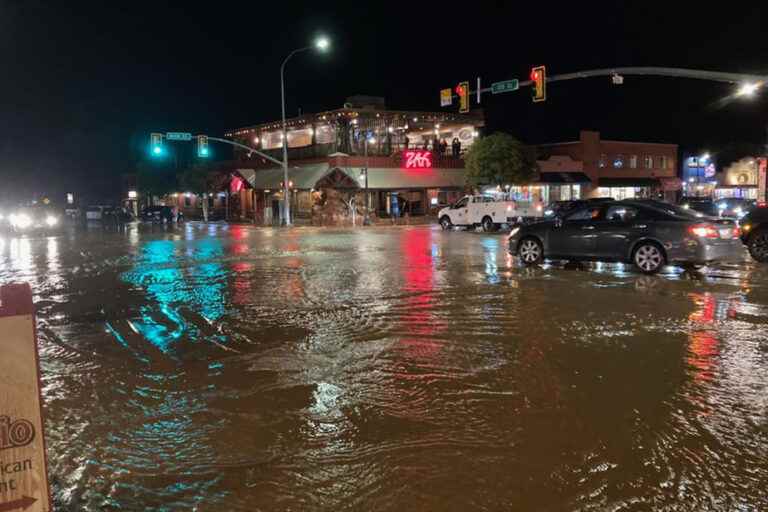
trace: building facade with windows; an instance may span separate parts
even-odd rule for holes
[[[578,181],[581,197],[612,197],[616,199],[637,198],[663,198],[673,201],[681,189],[681,181],[677,176],[677,162],[678,146],[674,144],[602,140],[598,131],[581,131],[579,141],[539,145],[540,168],[545,175],[543,164],[551,161],[557,157],[567,157],[572,163],[569,169],[563,168],[562,172],[573,173]]]
[[[424,215],[455,201],[463,191],[465,182],[463,155],[475,140],[484,124],[483,112],[478,110],[470,114],[387,110],[382,98],[358,96],[349,98],[342,108],[313,114],[307,114],[287,120],[290,202],[293,216],[308,219],[328,197],[342,198],[349,207],[362,208],[367,204],[376,216],[387,217],[393,214]],[[236,184],[241,184],[236,192],[232,208],[239,208],[243,217],[253,218],[258,224],[282,221],[284,194],[284,177],[282,168],[254,152],[238,148],[232,168]],[[225,135],[234,141],[282,161],[282,124],[277,121],[232,130]]]

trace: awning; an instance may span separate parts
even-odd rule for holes
[[[327,163],[302,165],[289,167],[288,172],[289,181],[293,182],[293,189],[308,190],[314,188],[316,182],[318,181],[329,172],[329,167]],[[252,188],[260,190],[265,189],[280,189],[284,176],[283,168],[269,168],[256,170],[250,169],[237,169],[238,173],[247,181]]]
[[[655,178],[598,178],[598,187],[656,187],[660,186],[660,181]]]
[[[542,172],[538,181],[539,183],[554,184],[590,183],[591,181],[586,174],[579,172]]]
[[[368,189],[400,189],[423,188],[462,188],[465,184],[465,169],[444,169],[440,168],[420,169],[378,168],[369,168]],[[359,183],[362,188],[365,184],[365,177],[361,168],[357,167],[341,168],[348,176]]]

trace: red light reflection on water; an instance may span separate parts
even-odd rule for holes
[[[715,323],[735,316],[735,305],[733,299],[719,300],[710,293],[692,293],[690,296],[696,308],[689,316],[690,321],[696,324],[689,335],[689,355],[686,362],[696,370],[695,377],[696,381],[705,382],[712,380],[714,371],[720,351],[719,342],[715,329]]]
[[[427,230],[405,230],[401,238],[401,246],[404,259],[403,269],[404,289],[409,295],[405,301],[407,311],[403,316],[403,323],[409,337],[402,339],[401,344],[406,347],[408,353],[418,358],[432,359],[440,350],[442,343],[430,338],[445,329],[444,323],[437,319],[435,313],[435,300],[431,293],[434,289],[434,258],[432,254],[432,233]]]

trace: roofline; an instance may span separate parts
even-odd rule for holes
[[[478,121],[482,123],[480,126],[484,126],[485,122],[485,117],[483,109],[478,109],[468,114],[461,114],[453,112],[439,111],[393,110],[384,109],[384,110],[365,108],[347,108],[343,107],[341,108],[311,113],[302,114],[301,116],[286,118],[286,123],[315,118],[319,116],[328,115],[354,113],[368,113],[387,114],[383,117],[392,116],[404,116],[409,117],[414,115],[418,117],[425,116],[448,116],[463,117],[469,121]],[[233,133],[237,131],[247,130],[262,129],[267,125],[282,124],[282,120],[279,119],[262,123],[238,127],[225,130],[226,133]]]

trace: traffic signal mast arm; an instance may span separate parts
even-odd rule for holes
[[[768,76],[736,73],[710,71],[679,68],[655,67],[618,67],[581,71],[572,73],[547,76],[546,83],[552,82],[604,76],[625,75],[648,76],[660,76],[678,78],[684,78],[704,80],[735,84],[748,82],[764,84],[768,84]],[[531,79],[519,82],[519,87],[531,86],[535,83]],[[481,93],[492,92],[492,87],[480,89]],[[475,94],[476,90],[469,93]],[[458,99],[458,94],[453,96]]]
[[[223,143],[231,145],[248,151],[256,154],[272,162],[281,166],[283,165],[283,162],[272,157],[254,148],[226,139],[216,137],[208,136],[208,141],[214,141]]]

